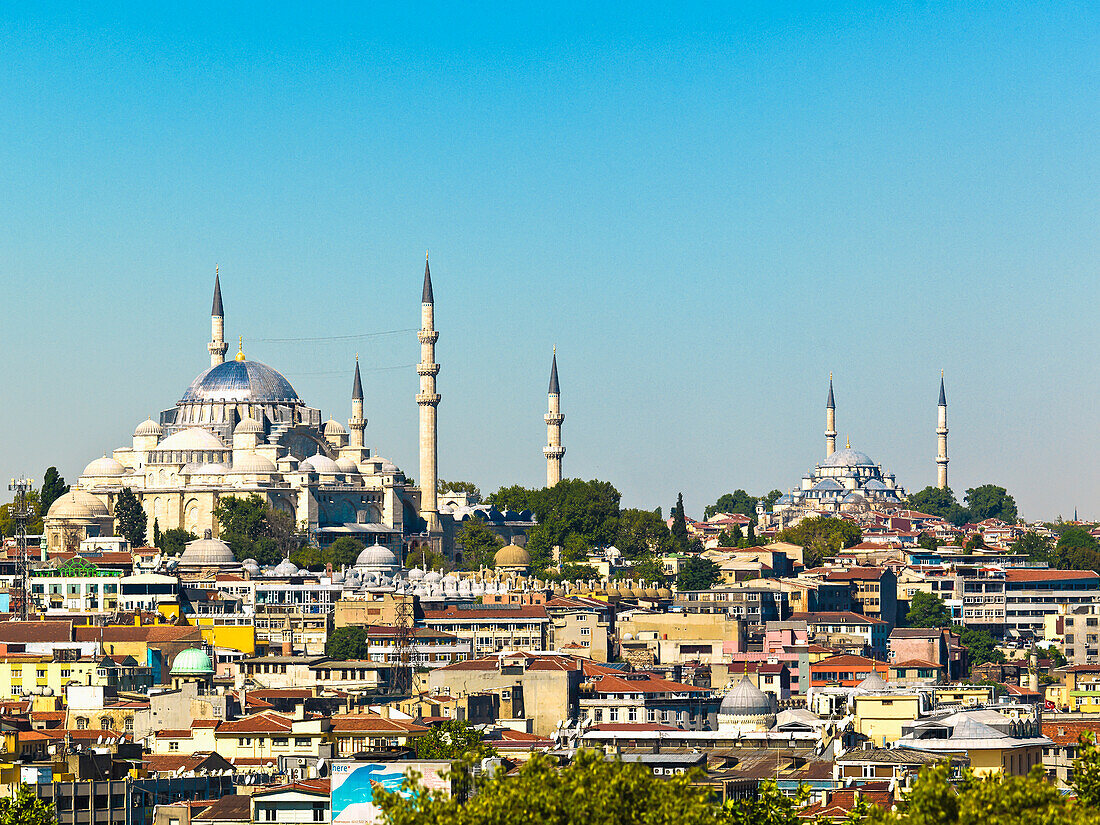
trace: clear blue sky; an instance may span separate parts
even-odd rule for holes
[[[135,423],[173,404],[206,362],[213,266],[221,264],[229,339],[244,335],[247,355],[282,369],[306,401],[346,420],[354,354],[363,357],[369,445],[416,476],[416,373],[415,335],[286,344],[259,339],[333,337],[415,328],[424,250],[431,249],[440,336],[440,474],[494,489],[502,483],[542,483],[545,394],[552,345],[559,349],[567,475],[612,480],[630,505],[667,508],[681,489],[692,515],[727,489],[788,489],[823,454],[823,408],[830,369],[836,376],[838,431],[916,490],[934,481],[935,406],[940,368],[946,370],[951,432],[951,483],[957,492],[986,481],[1007,485],[1027,517],[1100,516],[1096,408],[1100,149],[1100,18],[1093,4],[662,4],[422,5],[214,4],[177,9],[91,3],[0,9],[0,274],[4,297],[0,468],[3,478],[57,464],[71,481],[88,460],[128,441]]]

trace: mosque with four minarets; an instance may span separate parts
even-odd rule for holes
[[[306,404],[281,372],[246,356],[242,341],[234,358],[228,360],[220,275],[215,276],[208,367],[192,381],[175,405],[136,425],[131,443],[89,463],[70,492],[56,499],[43,521],[48,549],[74,549],[81,539],[113,534],[115,505],[122,490],[129,488],[143,505],[151,533],[154,521],[161,531],[179,528],[200,536],[219,534],[215,510],[223,498],[256,494],[273,508],[287,514],[321,546],[348,535],[368,545],[380,545],[399,557],[425,543],[438,550],[450,548],[456,521],[476,515],[467,502],[437,495],[437,411],[441,398],[435,387],[439,366],[435,360],[434,295],[430,269],[426,261],[422,295],[417,404],[419,424],[419,486],[412,483],[394,463],[373,453],[365,441],[364,394],[358,359],[355,363],[347,426],[332,418],[323,422],[321,411]],[[557,363],[554,355],[547,415],[548,445],[544,451],[549,484],[560,480],[562,455]]]

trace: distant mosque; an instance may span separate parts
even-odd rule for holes
[[[393,462],[372,453],[365,443],[364,395],[358,359],[355,365],[347,426],[333,419],[322,421],[321,411],[306,404],[279,370],[247,358],[241,340],[235,357],[228,362],[220,274],[216,272],[211,317],[210,366],[193,380],[174,406],[136,425],[131,443],[89,463],[70,492],[56,499],[43,520],[48,550],[75,549],[83,539],[114,534],[114,509],[122,489],[130,488],[145,509],[150,537],[155,523],[161,531],[180,528],[199,536],[218,537],[219,526],[213,512],[223,498],[256,494],[307,531],[312,541],[324,547],[343,535],[356,538],[369,546],[382,545],[402,560],[407,552],[426,546],[451,555],[455,526],[466,518],[479,517],[463,502],[438,498],[437,412],[441,397],[436,388],[435,346],[439,334],[435,329],[433,284],[426,260],[422,294],[417,404],[419,423],[419,486],[414,485]],[[546,465],[548,486],[562,478],[561,412],[555,351],[548,395]],[[517,521],[505,538],[517,537]]]
[[[830,374],[829,389],[826,406],[825,449],[826,458],[803,476],[800,486],[789,491],[776,500],[769,514],[762,503],[757,508],[759,522],[763,528],[783,528],[806,516],[834,514],[900,506],[907,497],[906,489],[898,485],[894,473],[886,472],[866,454],[851,447],[849,441],[841,451],[836,449],[836,412],[832,377]],[[942,489],[947,488],[947,406],[942,373],[938,405],[937,450],[937,486]]]

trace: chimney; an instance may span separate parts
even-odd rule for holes
[[[305,716],[304,703],[297,703],[294,708],[293,719],[296,721],[304,721]]]

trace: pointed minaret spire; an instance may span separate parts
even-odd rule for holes
[[[833,453],[836,449],[835,406],[833,387],[833,376],[830,371],[829,384],[829,389],[826,408],[826,421],[825,436],[826,458]]]
[[[565,450],[561,443],[561,426],[565,416],[560,412],[560,391],[556,359],[556,347],[554,348],[548,395],[548,411],[544,418],[547,426],[547,445],[543,450],[547,463],[547,487],[552,487],[562,480],[562,460]]]
[[[367,421],[364,416],[364,397],[359,365],[358,354],[356,360],[353,384],[351,405],[352,409],[351,417],[348,422],[349,426],[349,447],[361,451],[355,455],[353,460],[361,461],[370,456],[368,452],[363,451],[364,443],[364,432]]]
[[[947,466],[949,462],[947,440],[948,431],[947,422],[947,405],[945,391],[943,370],[941,370],[941,380],[938,404],[937,442],[937,488],[944,489],[948,488],[947,473]]]
[[[211,314],[212,332],[212,337],[208,347],[212,368],[224,362],[228,346],[224,339],[224,316],[220,282],[220,272],[217,265]]]
[[[442,397],[436,392],[436,379],[440,366],[435,361],[435,345],[439,336],[434,326],[434,298],[429,266],[426,252],[426,259],[422,301],[422,325],[417,337],[421,347],[421,360],[417,367],[417,372],[420,379],[420,391],[415,398],[419,407],[420,471],[420,514],[424,519],[429,533],[437,533],[442,529],[438,513],[437,496],[438,467],[437,454],[437,407]]]
[[[426,259],[422,299],[422,304],[434,304],[434,298],[428,258],[428,254],[426,252]]]

